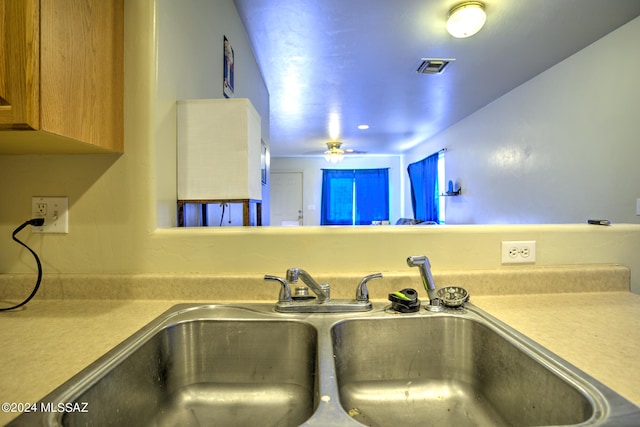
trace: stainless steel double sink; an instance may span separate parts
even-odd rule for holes
[[[272,304],[220,305],[176,305],[43,399],[42,403],[85,403],[86,411],[24,414],[12,422],[12,426],[50,425],[75,426],[344,426],[466,426],[639,425],[640,409],[591,377],[551,353],[473,305],[438,313],[395,314],[379,304],[370,312],[357,314],[283,314],[274,312]]]

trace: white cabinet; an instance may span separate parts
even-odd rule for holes
[[[261,160],[261,118],[249,99],[239,98],[215,99],[179,100],[177,106],[177,145],[178,201],[201,200],[247,200],[258,201],[262,199]]]

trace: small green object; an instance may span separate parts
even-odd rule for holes
[[[411,299],[406,296],[406,295],[399,291],[396,291],[392,294],[403,300],[407,301],[411,301]]]

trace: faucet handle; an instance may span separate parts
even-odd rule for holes
[[[382,273],[376,273],[374,274],[368,275],[363,278],[358,285],[356,291],[356,295],[355,300],[361,302],[369,302],[369,294],[368,289],[366,285],[369,280],[383,278]]]
[[[265,275],[264,280],[278,281],[281,285],[281,289],[279,295],[279,302],[292,302],[292,298],[290,289],[289,285],[286,280],[280,277],[271,275]]]

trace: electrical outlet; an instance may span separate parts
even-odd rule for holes
[[[32,197],[32,218],[44,218],[44,223],[41,227],[33,226],[32,233],[51,233],[64,234],[68,233],[68,197]]]
[[[35,204],[34,215],[37,217],[46,217],[47,209],[47,204],[45,203],[37,203]]]
[[[536,259],[536,241],[502,241],[502,250],[501,252],[502,264],[514,264],[535,263]]]

